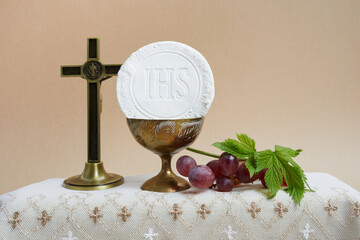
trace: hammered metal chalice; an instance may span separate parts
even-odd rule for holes
[[[160,172],[154,177],[148,180],[142,185],[141,189],[156,192],[175,192],[184,190],[190,188],[189,182],[183,178],[176,175],[171,168],[171,159],[173,155],[179,152],[194,142],[199,134],[203,124],[203,118],[167,120],[156,120],[134,119],[129,119],[128,117],[127,122],[131,132],[137,141],[140,144],[161,157],[162,165]]]
[[[129,128],[138,143],[161,157],[162,164],[161,171],[154,177],[146,181],[141,188],[145,190],[157,192],[176,192],[190,188],[190,184],[185,179],[174,174],[171,168],[171,157],[194,142],[202,127],[203,119],[210,107],[215,94],[213,74],[210,67],[205,58],[196,50],[182,43],[170,41],[163,41],[148,44],[134,52],[124,63],[118,73],[117,84],[117,95],[120,107],[126,116]]]

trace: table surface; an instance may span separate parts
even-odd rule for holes
[[[0,196],[0,239],[146,239],[282,239],[360,239],[360,193],[331,175],[324,173],[307,173],[310,186],[317,192],[307,192],[299,207],[284,191],[280,191],[275,198],[269,199],[264,195],[265,190],[259,182],[235,188],[232,192],[222,193],[208,189],[204,190],[193,188],[177,193],[157,193],[140,190],[141,184],[153,175],[127,176],[123,185],[111,189],[94,191],[77,191],[65,189],[61,186],[63,179],[49,179],[42,182],[32,184],[9,193]]]

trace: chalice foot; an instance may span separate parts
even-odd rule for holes
[[[185,190],[191,187],[190,183],[186,180],[185,179],[174,174],[170,167],[171,156],[162,156],[162,168],[158,175],[148,180],[142,185],[141,189],[144,190],[156,192],[175,192]]]

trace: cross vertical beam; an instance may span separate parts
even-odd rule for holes
[[[88,162],[101,162],[100,141],[100,103],[101,105],[100,98],[100,82],[96,82],[94,83],[88,82],[88,120]]]
[[[84,65],[89,66],[85,70],[83,75],[88,78],[87,85],[88,93],[87,91],[88,113],[88,162],[97,163],[101,161],[100,142],[100,103],[100,89],[101,79],[102,75],[100,69],[103,70],[101,64],[96,64],[97,62],[89,62],[99,60],[100,51],[99,50],[99,39],[95,38],[88,38],[88,51],[87,61]],[[91,80],[95,78],[97,80]]]
[[[87,59],[99,59],[100,52],[99,45],[99,39],[97,38],[88,38],[88,50]]]

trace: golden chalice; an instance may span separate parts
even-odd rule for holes
[[[134,119],[129,119],[128,117],[127,122],[131,132],[137,141],[140,144],[151,151],[160,156],[162,163],[161,171],[154,177],[148,180],[142,185],[141,189],[156,192],[176,192],[190,188],[189,182],[183,178],[174,174],[171,168],[171,159],[173,155],[179,152],[191,144],[196,139],[199,134],[203,124],[203,118],[167,120],[156,120]]]
[[[148,44],[134,52],[124,63],[118,73],[116,90],[120,107],[126,116],[129,128],[138,143],[161,157],[162,163],[161,171],[154,177],[146,181],[141,188],[145,190],[157,192],[176,192],[190,188],[190,184],[185,179],[174,174],[171,168],[171,159],[173,155],[179,152],[191,144],[199,134],[203,123],[203,119],[210,107],[215,94],[213,75],[210,67],[205,58],[196,50],[184,44],[171,41],[162,41]]]

